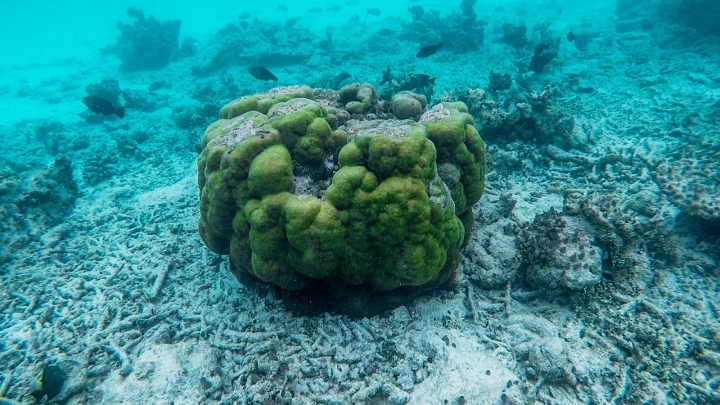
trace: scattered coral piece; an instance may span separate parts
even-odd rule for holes
[[[48,228],[59,224],[73,207],[75,202],[79,195],[78,187],[73,176],[71,161],[66,158],[58,158],[47,169],[31,178],[27,191],[20,196],[16,203],[18,210],[36,226],[43,228]]]
[[[86,184],[93,186],[98,184],[103,181],[112,178],[118,171],[118,164],[119,158],[116,151],[101,151],[95,150],[89,154],[83,165],[82,177]]]
[[[125,71],[137,71],[161,69],[169,63],[178,50],[178,42],[181,20],[161,21],[152,16],[146,17],[142,11],[136,8],[129,8],[126,14],[135,20],[133,24],[117,23],[121,34],[119,39],[112,51],[117,54],[121,61],[121,69]]]
[[[488,91],[494,92],[506,90],[510,88],[512,84],[512,80],[509,73],[497,73],[491,69],[489,76]]]
[[[81,195],[73,175],[73,170],[71,162],[67,157],[55,159],[47,168],[31,170],[21,174],[12,170],[8,167],[0,171],[3,175],[3,180],[0,184],[0,225],[2,247],[0,263],[14,259],[14,252],[31,242],[53,227],[61,224],[73,210],[76,199]]]
[[[479,122],[478,128],[483,139],[493,142],[504,144],[518,140],[533,141],[541,144],[551,144],[566,150],[572,149],[587,150],[590,142],[587,135],[578,128],[574,117],[553,105],[552,98],[555,91],[552,87],[547,86],[540,92],[533,91],[525,94],[508,94],[497,92],[493,93],[493,97],[482,89],[470,89],[464,94],[454,95],[449,99],[457,99],[464,102],[468,107],[470,112]]]
[[[516,24],[506,23],[502,25],[503,33],[503,41],[508,44],[514,47],[519,48],[524,47],[528,42],[526,35],[527,31],[527,27],[524,22]]]
[[[526,279],[532,286],[545,290],[563,291],[565,289],[580,291],[587,287],[599,284],[602,276],[602,251],[596,244],[592,228],[589,224],[577,217],[561,216],[557,213],[549,212],[537,217],[530,227],[520,232],[518,236],[518,243],[528,264]]]

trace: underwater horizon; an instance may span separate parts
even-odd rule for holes
[[[0,326],[0,404],[381,404],[720,404],[720,24],[720,3],[714,0],[488,1],[369,0],[233,2],[34,2],[6,3],[0,16]]]

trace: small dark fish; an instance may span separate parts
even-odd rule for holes
[[[352,76],[348,73],[346,72],[342,72],[333,79],[339,82],[346,79],[351,77]]]
[[[387,29],[386,28],[378,31],[378,34],[381,36],[386,37],[390,36],[395,33],[394,32],[393,30]]]
[[[381,11],[377,8],[372,8],[374,9],[368,9],[367,11],[367,15],[379,16],[381,15]]]
[[[237,17],[241,20],[247,19],[251,17],[251,14],[249,12],[245,12],[240,15]]]
[[[278,8],[278,10],[286,12],[288,11],[288,7],[284,5],[280,5],[276,8]]]
[[[341,73],[334,77],[333,80],[333,87],[334,89],[338,89],[343,81],[351,77],[350,73],[345,72],[341,72]]]
[[[315,7],[307,10],[309,11],[307,12],[312,13],[319,13],[323,12],[323,9],[320,7]]]
[[[150,92],[156,91],[163,88],[167,88],[168,86],[168,84],[162,81],[155,81],[157,82],[153,82],[148,88],[148,91],[152,91]]]
[[[123,118],[125,113],[125,107],[116,107],[109,101],[103,98],[96,96],[83,97],[82,101],[88,108],[96,114],[101,114],[106,116],[111,115],[116,115],[121,118]]]
[[[435,85],[436,78],[432,78],[428,75],[424,74],[415,74],[411,76],[410,81],[413,84],[414,88],[424,87],[428,85]]]
[[[569,42],[573,42],[575,38],[575,36],[573,32],[571,30],[567,35],[567,39]]]
[[[557,48],[553,48],[546,44],[542,43],[535,46],[535,53],[530,62],[529,68],[536,73],[541,73],[544,67],[554,59],[558,55]]]
[[[293,27],[300,19],[299,17],[295,17],[287,20],[284,26],[285,29],[289,29]]]
[[[46,395],[48,401],[56,397],[62,389],[64,382],[67,377],[66,373],[59,367],[55,365],[45,366],[43,370],[40,383],[41,383],[41,389],[32,392],[31,395],[35,398],[35,402],[40,402]]]
[[[342,8],[338,5],[333,5],[331,6],[326,8],[326,11],[335,13],[341,10]]]
[[[255,78],[261,80],[268,81],[272,80],[273,81],[278,81],[278,78],[271,72],[267,69],[263,67],[259,66],[253,66],[248,69],[248,72]]]
[[[428,86],[434,86],[435,84],[436,78],[432,78],[428,75],[424,74],[411,74],[409,78],[401,82],[398,88],[403,91],[409,91],[424,88]],[[385,81],[391,80],[389,68],[384,75],[383,73],[383,77]]]
[[[445,44],[443,43],[439,43],[439,44],[422,47],[416,55],[417,58],[426,58],[433,55],[434,54]]]
[[[243,29],[247,29],[250,24],[246,21],[242,21],[241,20],[240,25]]]

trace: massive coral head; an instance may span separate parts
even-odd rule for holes
[[[221,108],[220,119],[208,127],[202,139],[203,151],[198,160],[198,184],[200,191],[200,234],[207,247],[218,254],[228,254],[236,275],[242,280],[249,276],[277,285],[284,291],[325,291],[327,308],[360,315],[395,305],[418,291],[442,284],[452,277],[458,265],[459,251],[472,227],[472,207],[482,194],[485,165],[484,146],[463,103],[439,105],[419,117],[419,122],[394,118],[373,119],[378,94],[370,84],[350,84],[338,92],[301,86],[280,88],[238,99]]]

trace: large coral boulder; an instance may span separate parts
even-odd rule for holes
[[[329,291],[329,308],[355,314],[394,304],[415,292],[442,284],[452,277],[457,267],[460,249],[472,224],[470,207],[482,196],[485,159],[483,145],[463,104],[441,105],[418,123],[398,119],[371,120],[375,101],[371,96],[366,107],[367,119],[349,120],[350,114],[340,114],[349,102],[339,93],[292,86],[237,100],[222,108],[221,118],[206,130],[202,143],[204,149],[198,161],[198,184],[200,191],[200,234],[207,247],[218,254],[229,254],[232,266],[241,280],[251,276],[290,291]],[[367,84],[352,88],[371,95],[376,93]],[[439,175],[438,164],[454,175]]]

